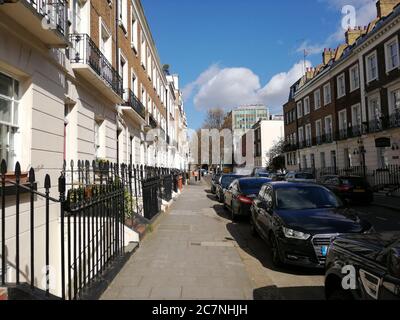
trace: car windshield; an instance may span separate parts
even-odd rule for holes
[[[366,181],[363,178],[359,177],[352,177],[348,178],[342,178],[341,181],[343,185],[356,186],[364,186],[366,185]]]
[[[261,179],[257,180],[246,180],[240,181],[240,186],[241,192],[244,194],[251,195],[255,194],[253,195],[259,194],[260,191],[263,185],[269,182],[271,182],[271,180],[267,179]]]
[[[324,188],[316,186],[314,187],[294,187],[277,189],[276,194],[277,208],[281,210],[305,210],[310,209],[333,208],[338,208],[342,206],[341,202],[333,193],[329,191]]]
[[[241,177],[242,176],[223,176],[221,180],[221,185],[223,189],[224,189],[228,188],[231,183],[235,180]]]
[[[314,176],[314,175],[307,173],[299,173],[295,175],[295,179],[300,179],[311,180],[315,179]]]

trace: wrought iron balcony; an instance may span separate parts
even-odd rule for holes
[[[333,134],[331,133],[327,133],[323,135],[322,136],[322,142],[325,143],[332,143],[333,141]]]
[[[305,146],[308,147],[312,147],[312,139],[311,138],[307,138],[305,141]]]
[[[348,133],[348,129],[347,128],[345,129],[340,129],[338,133],[338,140],[345,140],[347,139],[349,135]]]
[[[389,124],[390,128],[399,128],[400,126],[400,110],[397,110],[389,116]]]
[[[149,125],[154,129],[156,129],[158,126],[157,122],[153,116],[154,115],[149,114]]]
[[[286,152],[292,152],[298,150],[298,148],[299,148],[297,144],[293,144],[289,142],[287,142],[283,149],[285,153]]]
[[[91,83],[99,86],[99,88],[103,93],[107,95],[114,101],[118,103],[123,103],[122,94],[123,96],[123,82],[121,77],[93,41],[87,34],[73,34],[69,36],[72,46],[70,53],[70,59],[76,71],[83,73],[81,74]]]
[[[368,126],[368,132],[370,133],[374,133],[379,132],[383,130],[384,130],[384,118],[382,117],[383,118],[379,118],[369,121]]]
[[[37,38],[46,44],[51,47],[66,47],[68,43],[68,40],[66,36],[67,24],[67,0],[12,0],[4,2],[0,6],[0,11],[1,11],[22,26]]]
[[[145,119],[145,108],[141,101],[137,98],[133,91],[129,89],[125,89],[124,92],[126,95],[126,99],[123,105],[123,106],[127,106],[132,108],[144,121]]]
[[[360,137],[363,133],[362,125],[354,125],[356,126],[352,126],[349,130],[349,137],[352,138],[356,137]]]

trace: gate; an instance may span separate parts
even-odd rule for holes
[[[125,176],[119,166],[107,163],[98,165],[94,162],[91,169],[89,163],[78,162],[78,169],[75,173],[72,162],[70,172],[65,170],[63,174],[70,175],[69,189],[66,200],[63,205],[63,214],[66,226],[66,236],[62,233],[62,243],[66,243],[66,265],[67,271],[66,280],[68,285],[67,289],[68,299],[77,299],[87,287],[91,285],[111,264],[116,258],[124,254],[124,228],[126,207],[124,202],[125,190],[124,182]],[[74,181],[74,175],[78,175],[78,180]]]
[[[152,220],[161,210],[161,203],[159,197],[159,187],[160,179],[157,175],[156,177],[151,177],[143,181],[142,185],[143,191],[143,203],[144,217],[149,220]]]

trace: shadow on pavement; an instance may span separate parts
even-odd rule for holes
[[[253,299],[256,300],[300,300],[304,299],[311,300],[321,300],[325,296],[324,291],[324,287],[297,287],[279,288],[275,286],[269,286],[256,289],[253,292]]]
[[[238,223],[233,223],[231,222],[227,224],[227,229],[233,238],[244,251],[261,262],[264,267],[274,271],[280,272],[293,275],[324,275],[324,270],[312,269],[290,266],[285,266],[281,268],[278,268],[273,265],[269,245],[262,240],[251,235],[251,228],[248,219],[243,219]],[[214,209],[218,216],[226,220],[230,220],[230,215],[223,205],[214,205]]]

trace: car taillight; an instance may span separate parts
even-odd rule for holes
[[[252,204],[253,202],[253,200],[247,197],[243,196],[239,196],[238,199],[241,203],[248,204]]]
[[[347,192],[351,190],[351,186],[345,185],[341,185],[343,186],[339,186],[339,188],[338,188],[340,192]]]

